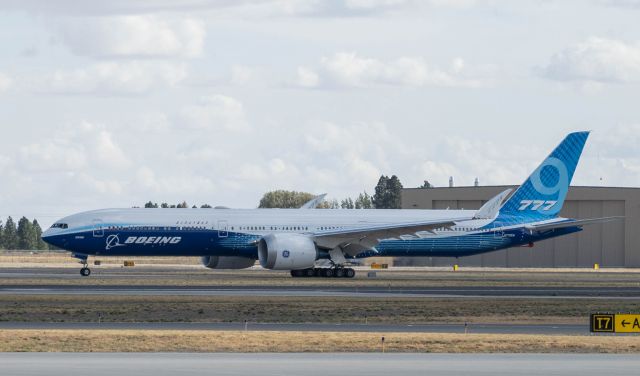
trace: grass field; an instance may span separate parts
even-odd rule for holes
[[[103,321],[112,322],[238,322],[297,323],[363,323],[366,317],[369,323],[421,324],[428,323],[559,323],[587,324],[590,313],[601,311],[640,312],[640,301],[626,300],[555,299],[503,299],[391,298],[289,297],[186,296],[110,296],[47,295],[37,296],[27,295],[23,296],[0,296],[0,321],[41,322],[95,322],[101,316]]]
[[[382,352],[381,334],[372,333],[302,332],[182,331],[169,331],[97,330],[91,331],[69,330],[1,330],[0,335],[0,352]],[[475,334],[437,334],[385,333],[385,352],[436,352],[459,353],[465,352],[484,353],[504,352],[509,353],[640,353],[640,337],[590,336],[577,337],[571,336],[509,335]]]

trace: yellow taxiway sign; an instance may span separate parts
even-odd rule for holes
[[[598,313],[591,315],[591,332],[598,333],[640,333],[640,314],[623,314],[619,313],[615,314],[609,313]]]
[[[616,333],[640,333],[640,314],[615,314],[614,329]]]

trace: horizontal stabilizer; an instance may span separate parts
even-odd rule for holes
[[[507,189],[494,197],[485,203],[474,215],[473,219],[491,219],[495,218],[498,214],[503,201],[512,191],[512,189]]]
[[[572,220],[557,222],[543,224],[537,225],[528,225],[524,227],[531,232],[538,232],[570,227],[581,227],[585,225],[603,223],[625,219],[621,216],[616,216],[614,217],[609,217],[586,219],[576,220]]]

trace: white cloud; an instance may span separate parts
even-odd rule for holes
[[[154,89],[174,86],[181,82],[187,75],[186,65],[173,63],[132,61],[133,62],[108,62],[95,64],[88,67],[70,70],[59,70],[32,83],[31,85],[35,91],[47,93],[62,94],[130,95],[143,94],[147,93]]]
[[[246,119],[244,108],[242,103],[238,99],[223,95],[214,95],[201,98],[197,104],[189,105],[185,106],[180,110],[176,120],[177,126],[195,129],[221,129],[233,131],[244,131],[248,129],[249,125]]]
[[[251,82],[255,78],[256,74],[255,69],[246,66],[238,65],[234,65],[231,69],[231,83],[235,85],[245,85]]]
[[[373,58],[360,57],[355,53],[340,52],[330,57],[323,57],[319,68],[299,67],[297,73],[297,82],[299,86],[306,87],[328,86],[367,87],[378,85],[408,86],[477,87],[489,84],[489,80],[481,77],[472,77],[465,67],[464,59],[458,58],[454,59],[448,69],[441,69],[430,65],[421,57],[402,57],[388,61],[384,61]]]
[[[606,83],[623,83],[640,81],[640,43],[627,43],[623,41],[603,38],[591,37],[584,41],[568,47],[552,56],[548,65],[539,71],[545,78],[561,81],[578,81]]]
[[[61,173],[65,172],[78,173],[91,169],[100,170],[109,169],[113,170],[128,166],[130,161],[118,144],[113,140],[113,135],[102,126],[85,122],[72,126],[67,126],[64,130],[57,132],[53,138],[23,146],[19,150],[19,158],[22,167],[29,171],[36,172]]]
[[[383,14],[396,11],[414,11],[423,8],[431,9],[440,8],[466,9],[481,5],[494,5],[495,1],[487,0],[215,0],[144,0],[132,1],[126,0],[92,1],[58,0],[53,3],[49,0],[0,0],[0,9],[24,10],[37,14],[58,14],[80,16],[143,14],[164,14],[197,12],[201,14],[211,13],[218,17],[248,18],[267,17],[359,17]]]
[[[297,67],[297,75],[296,84],[301,87],[310,88],[317,87],[320,82],[319,77],[317,73],[311,69],[303,67]]]
[[[60,26],[60,32],[63,40],[73,52],[79,55],[105,57],[194,57],[200,55],[202,51],[206,32],[203,24],[199,21],[189,18],[170,20],[154,15],[129,15],[125,16],[97,17],[67,20]]]
[[[176,196],[186,198],[191,195],[203,192],[215,192],[217,185],[210,178],[189,173],[184,172],[180,173],[168,174],[164,173],[164,168],[159,168],[155,169],[148,166],[141,166],[136,172],[132,180],[135,184],[137,193],[159,195],[163,196],[166,201],[166,196]]]
[[[305,154],[317,156],[312,162],[318,170],[326,167],[333,166],[335,174],[343,179],[365,182],[375,182],[381,173],[390,169],[390,160],[395,159],[402,159],[408,150],[405,143],[390,132],[384,123],[362,123],[346,125],[340,125],[328,122],[311,123],[305,138]]]
[[[11,87],[12,83],[12,79],[7,75],[0,72],[0,92],[6,91],[7,90]]]

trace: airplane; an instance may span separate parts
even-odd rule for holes
[[[478,210],[314,209],[325,195],[318,196],[299,209],[170,209],[146,208],[108,209],[83,212],[60,219],[43,233],[43,241],[70,252],[83,264],[79,274],[86,277],[91,274],[87,260],[89,256],[200,256],[204,266],[213,269],[242,269],[254,266],[257,260],[264,269],[290,271],[292,277],[323,277],[354,278],[355,272],[350,263],[368,257],[460,257],[520,246],[531,246],[536,242],[581,231],[585,225],[622,219],[618,217],[582,219],[558,217],[589,132],[575,132],[567,135],[564,139],[513,194],[508,189],[491,199]],[[319,268],[318,263],[329,264]]]

